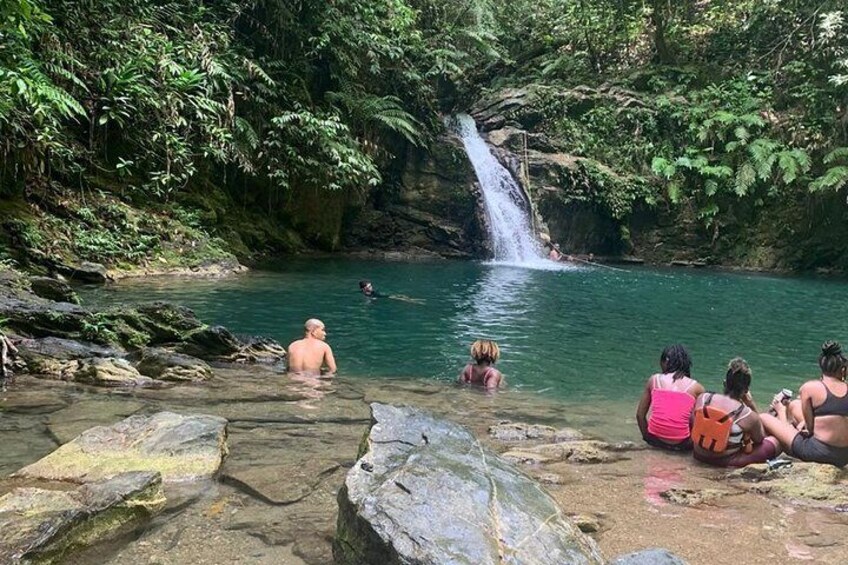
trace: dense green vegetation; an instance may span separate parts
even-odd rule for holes
[[[297,0],[83,0],[0,0],[0,187],[10,242],[52,251],[47,243],[67,238],[78,257],[119,264],[205,241],[212,254],[291,246],[291,235],[238,234],[232,223],[294,225],[285,210],[305,195],[325,191],[364,193],[391,190],[398,163],[410,146],[427,147],[441,127],[439,112],[465,109],[481,96],[505,86],[541,85],[546,88],[537,128],[553,137],[564,151],[602,162],[616,175],[616,198],[598,197],[620,219],[642,206],[684,210],[717,238],[722,230],[737,230],[760,209],[787,212],[824,194],[844,194],[848,182],[848,12],[841,1],[761,0]],[[590,105],[562,93],[580,85],[606,88]],[[832,255],[799,267],[838,263],[848,258]],[[46,211],[62,219],[51,227],[34,217]],[[156,213],[134,217],[130,205]],[[337,240],[315,238],[316,244],[336,246]]]

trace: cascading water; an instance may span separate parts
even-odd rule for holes
[[[544,261],[540,246],[533,236],[524,193],[509,171],[494,157],[486,143],[478,133],[474,120],[468,114],[459,114],[447,120],[447,125],[460,136],[482,189],[485,210],[488,220],[490,235],[493,244],[495,261],[514,264],[538,264]]]

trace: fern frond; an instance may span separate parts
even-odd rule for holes
[[[734,192],[741,197],[746,195],[755,182],[757,177],[755,169],[751,163],[745,162],[737,171],[734,186]]]
[[[814,181],[809,185],[810,192],[816,192],[828,189],[836,191],[848,185],[848,166],[838,166],[831,168],[823,175]]]

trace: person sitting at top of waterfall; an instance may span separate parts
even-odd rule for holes
[[[696,401],[692,416],[693,457],[701,462],[723,467],[742,467],[751,464],[764,462],[777,456],[781,451],[778,440],[774,437],[765,435],[763,425],[750,392],[752,373],[748,364],[742,358],[734,358],[729,363],[723,386],[723,394],[707,392],[700,395]]]
[[[767,432],[774,435],[787,453],[803,461],[831,464],[840,467],[848,466],[848,385],[845,380],[848,373],[848,361],[839,343],[834,341],[827,341],[822,345],[819,360],[822,378],[809,381],[802,385],[799,392],[800,398],[789,403],[788,407],[781,402],[782,394],[776,395],[771,405],[777,415],[761,414]]]
[[[704,387],[691,377],[691,357],[684,345],[676,344],[667,347],[661,352],[660,363],[661,372],[653,375],[647,381],[637,409],[636,418],[644,441],[653,446],[674,451],[687,451],[692,449],[690,434],[689,418],[697,397],[705,391]]]
[[[488,389],[495,389],[505,384],[503,376],[494,366],[500,356],[500,352],[498,344],[491,340],[476,340],[471,346],[470,350],[471,356],[475,362],[467,365],[460,375],[459,382],[466,384],[480,385]]]
[[[304,338],[293,342],[288,347],[287,354],[288,372],[319,375],[326,366],[327,373],[335,373],[337,369],[331,347],[325,342],[326,336],[326,329],[324,323],[317,319],[308,319],[304,325]]]

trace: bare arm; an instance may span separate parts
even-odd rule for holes
[[[328,344],[325,349],[324,358],[324,363],[327,367],[329,373],[336,373],[337,369],[332,350]]]
[[[648,433],[647,416],[651,403],[651,391],[653,387],[653,376],[647,380],[647,381],[638,405],[636,415],[637,423],[643,437],[647,437]]]
[[[752,408],[748,415],[739,424],[743,431],[748,435],[755,445],[762,443],[765,436],[763,425],[758,413]]]
[[[490,375],[486,380],[484,384],[486,389],[496,389],[502,384],[503,377],[499,370],[493,369]]]
[[[805,383],[800,390],[800,395],[803,418],[807,434],[814,436],[814,427],[815,417],[813,411],[813,400],[815,395],[809,383]]]
[[[755,403],[752,396],[749,391],[742,397],[741,401],[744,405],[748,407],[755,413],[759,412]]]

